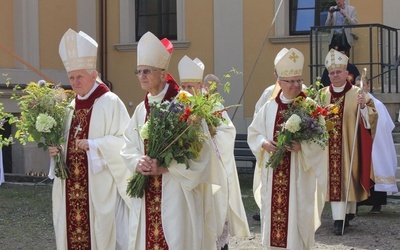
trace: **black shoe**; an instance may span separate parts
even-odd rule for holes
[[[346,214],[345,221],[345,228],[350,226],[349,222],[355,218],[355,214]]]
[[[228,250],[228,244],[225,245],[225,246],[220,249],[222,250]]]
[[[254,220],[259,221],[260,221],[260,214],[254,214],[252,217]]]
[[[381,205],[374,205],[370,211],[370,214],[379,214],[381,211]]]
[[[337,235],[342,235],[343,220],[335,220],[334,223],[334,233]]]

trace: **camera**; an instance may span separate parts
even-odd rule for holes
[[[329,11],[330,12],[332,13],[336,11],[340,11],[340,9],[338,8],[330,8]]]

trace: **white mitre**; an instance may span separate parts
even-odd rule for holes
[[[302,73],[304,61],[304,55],[298,50],[294,48],[292,48],[286,52],[276,64],[275,67],[278,77],[287,77],[302,76]]]
[[[340,68],[347,69],[348,59],[348,57],[344,54],[334,49],[331,49],[328,53],[325,59],[325,66],[328,71],[335,68]]]
[[[178,64],[178,68],[180,80],[181,83],[186,82],[196,82],[201,83],[203,78],[204,69],[205,67],[203,63],[200,59],[196,58],[193,60],[187,56],[185,55],[180,61]]]
[[[88,35],[81,31],[78,33],[71,29],[68,30],[61,39],[59,46],[59,54],[62,61],[67,72],[84,69],[89,70],[95,70],[96,68],[97,51],[98,45],[96,41]]]
[[[146,32],[140,39],[138,43],[137,50],[137,65],[144,65],[164,69],[168,69],[168,67],[173,49],[173,45],[169,40],[165,38],[160,41],[154,34],[150,32]]]
[[[276,65],[279,61],[288,51],[288,49],[286,48],[282,48],[280,52],[279,51],[274,60],[274,64],[276,67]]]

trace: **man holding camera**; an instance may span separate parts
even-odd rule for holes
[[[336,26],[355,25],[358,23],[357,19],[357,15],[355,7],[345,4],[345,0],[336,0],[336,6],[330,6],[329,11],[325,25],[328,26]],[[334,47],[340,45],[346,47],[346,54],[349,54],[350,49],[353,44],[353,38],[351,34],[351,29],[347,28],[345,29],[340,28],[336,29],[332,29],[329,39],[331,41],[329,45],[329,50]]]

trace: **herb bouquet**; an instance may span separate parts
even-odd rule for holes
[[[72,109],[70,103],[74,96],[73,92],[43,81],[39,81],[39,83],[30,82],[23,90],[18,86],[15,87],[11,98],[17,100],[19,106],[21,111],[21,115],[18,119],[14,121],[17,129],[15,136],[23,145],[27,142],[36,142],[39,148],[46,150],[50,146],[59,147],[64,141],[64,128],[69,108]],[[68,177],[68,169],[63,159],[63,151],[62,147],[54,158],[55,164],[55,176],[64,179]],[[21,90],[22,94],[16,94]]]
[[[4,129],[3,125],[7,122],[10,124],[12,124],[14,120],[14,116],[10,113],[5,112],[4,110],[3,103],[0,103],[0,130],[4,130]],[[0,150],[1,150],[3,146],[7,146],[11,144],[12,144],[13,140],[12,136],[6,137],[1,134],[0,135]]]
[[[285,122],[281,124],[282,128],[278,133],[277,138],[277,151],[271,154],[266,166],[276,169],[281,161],[285,152],[287,151],[287,147],[291,147],[293,141],[312,143],[316,143],[323,148],[327,145],[329,136],[328,132],[331,128],[325,119],[329,114],[337,114],[338,110],[337,106],[331,105],[324,108],[311,99],[300,96],[294,99],[294,101],[287,110],[282,111]]]
[[[156,158],[161,166],[169,167],[172,160],[175,160],[179,163],[184,164],[189,168],[189,160],[197,158],[202,148],[203,143],[206,138],[201,123],[203,119],[207,122],[210,131],[223,120],[221,113],[224,110],[216,111],[222,100],[218,93],[203,96],[200,92],[192,96],[182,90],[172,102],[154,103],[150,103],[150,113],[147,121],[139,130],[140,137],[144,140],[146,150],[146,154],[152,158]],[[143,197],[145,188],[149,177],[137,172],[128,180],[127,193],[130,197],[140,198]]]

